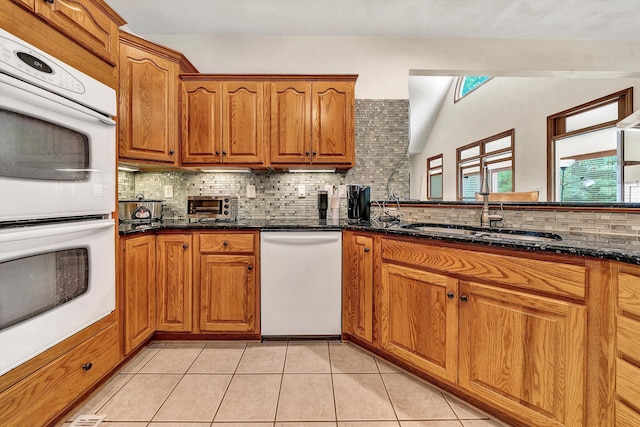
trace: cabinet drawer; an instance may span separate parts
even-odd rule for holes
[[[543,292],[556,295],[574,297],[584,299],[587,275],[587,268],[583,266],[544,261],[437,246],[430,246],[423,243],[416,243],[385,238],[382,242],[382,259],[445,273],[445,274],[462,276],[474,280],[487,280],[495,283]]]
[[[618,289],[618,306],[621,311],[630,313],[637,316],[640,316],[640,280],[638,276],[621,272],[618,276],[619,291]]]
[[[256,233],[208,233],[206,234],[200,234],[199,239],[200,253],[253,253],[255,250],[255,243]]]
[[[636,405],[638,406],[632,409],[640,410],[640,368],[632,364],[620,359],[617,359],[616,364],[617,373],[616,378],[616,391],[619,399],[630,404]]]
[[[26,426],[45,425],[58,415],[71,403],[87,391],[120,362],[119,353],[117,328],[115,324],[98,333],[75,348],[56,359],[21,382],[10,388],[0,395],[0,426]],[[90,369],[86,370],[82,366],[91,364]]]
[[[623,316],[618,316],[617,321],[617,347],[618,351],[635,360],[636,361],[640,362],[640,322],[631,319]]]
[[[616,427],[635,427],[640,426],[640,414],[619,401],[615,402],[616,421],[615,423]]]

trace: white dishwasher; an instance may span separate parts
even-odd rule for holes
[[[340,231],[262,231],[261,235],[260,256],[261,282],[261,332],[264,337],[275,336],[333,336],[341,334],[341,290],[342,236]]]

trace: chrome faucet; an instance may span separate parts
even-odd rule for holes
[[[489,208],[489,183],[488,185],[489,177],[489,170],[487,166],[484,166],[483,171],[481,188],[478,194],[482,196],[483,200],[483,205],[480,222],[481,227],[490,227],[493,222],[502,221],[503,219],[503,215],[497,214],[491,214]]]

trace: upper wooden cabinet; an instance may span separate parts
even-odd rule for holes
[[[284,167],[288,165],[331,165],[341,168],[353,167],[355,160],[355,135],[354,131],[355,111],[354,88],[356,78],[352,76],[339,81],[277,81],[271,83],[271,122],[270,163],[275,167]]]
[[[179,161],[178,145],[179,121],[178,107],[179,93],[178,75],[182,71],[195,69],[181,54],[126,33],[120,33],[120,81],[118,121],[119,127],[119,159],[124,160],[152,162],[177,166]]]
[[[12,0],[36,13],[50,25],[83,47],[112,65],[117,65],[118,56],[118,26],[125,24],[114,11],[101,0],[57,0],[53,1],[37,0]]]
[[[258,81],[220,81],[199,76],[192,80],[183,75],[182,92],[182,151],[181,160],[183,164],[209,165],[213,164],[258,165],[264,164],[265,143],[268,137],[268,127],[265,83]]]
[[[310,166],[315,165],[345,169],[352,167],[355,159],[354,108],[354,88],[356,76],[268,76],[250,75],[242,76],[226,75],[182,74],[182,164],[189,166],[203,166],[221,164],[241,165],[256,168],[269,166],[275,169],[285,169],[292,166]]]

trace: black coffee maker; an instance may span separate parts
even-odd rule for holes
[[[370,221],[370,187],[361,185],[347,185],[348,209],[348,219],[352,221]]]

